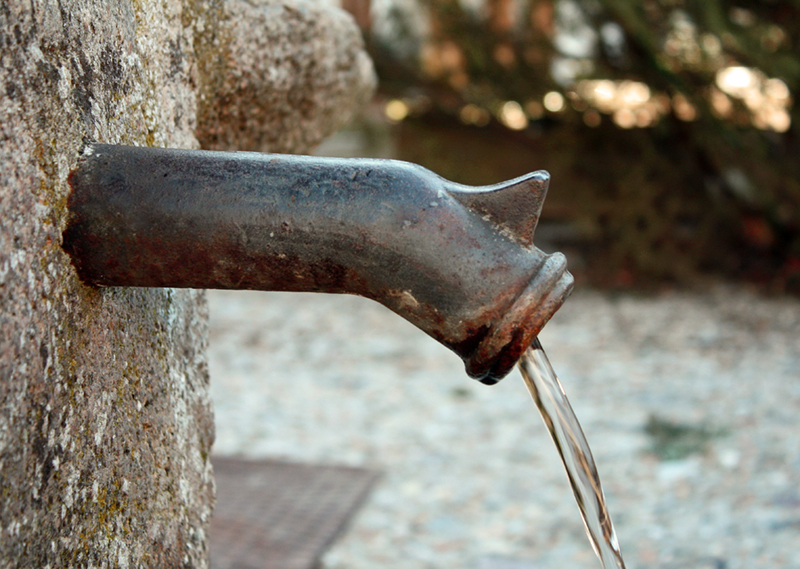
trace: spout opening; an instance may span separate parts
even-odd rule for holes
[[[536,338],[543,327],[561,306],[572,291],[575,279],[566,270],[566,259],[561,253],[555,253],[547,258],[528,286],[515,300],[501,320],[495,324],[470,356],[465,359],[467,374],[485,384],[491,385],[498,382],[509,373],[523,353]]]

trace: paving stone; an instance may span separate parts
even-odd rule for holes
[[[348,531],[322,558],[325,569],[430,569],[448,567],[487,569],[488,559],[546,568],[600,567],[587,540],[558,456],[516,372],[491,388],[469,380],[458,357],[376,303],[348,296],[211,292],[210,386],[217,416],[217,452],[347,464],[382,470],[385,474]],[[800,507],[796,491],[800,484],[800,301],[788,298],[764,298],[744,289],[721,287],[704,294],[614,295],[577,291],[544,329],[540,339],[561,379],[592,446],[628,568],[713,567],[775,569],[800,566]],[[672,464],[658,457],[645,429],[651,417],[715,433],[702,448]]]

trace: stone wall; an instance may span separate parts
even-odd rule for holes
[[[237,0],[226,2],[226,17],[217,34],[224,37],[225,49],[203,54],[199,68],[200,85],[197,136],[203,148],[223,150],[303,153],[347,122],[366,104],[376,86],[371,60],[364,50],[361,34],[348,13],[297,0]]]
[[[342,13],[296,2],[225,2],[221,0],[4,0],[0,5],[0,483],[0,567],[208,567],[206,533],[213,506],[213,480],[209,454],[214,436],[213,416],[207,392],[209,380],[205,356],[207,308],[202,291],[122,288],[95,289],[81,284],[59,243],[67,218],[68,175],[86,141],[185,148],[242,146],[277,151],[303,151],[333,130],[367,99],[375,80],[353,25]],[[298,44],[297,20],[320,37],[321,49]],[[336,115],[319,100],[336,104]]]

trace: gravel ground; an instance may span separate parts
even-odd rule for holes
[[[557,454],[516,372],[492,388],[469,380],[458,357],[376,303],[353,297],[272,293],[210,292],[211,329],[210,363],[217,424],[216,453],[365,466],[381,470],[384,476],[345,536],[324,556],[325,569],[520,569],[600,567],[589,546]],[[763,299],[740,289],[720,288],[708,294],[666,294],[658,297],[616,296],[587,292],[574,294],[540,336],[592,445],[628,568],[800,568],[800,302],[790,299]]]

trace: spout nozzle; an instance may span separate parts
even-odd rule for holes
[[[574,279],[570,273],[566,271],[566,259],[562,253],[556,253],[547,257],[542,266],[526,288],[515,300],[499,321],[494,324],[489,332],[470,355],[464,358],[467,374],[487,385],[495,384],[508,374],[524,352],[536,339],[540,331],[561,306],[573,289]]]
[[[536,338],[539,332],[563,303],[573,289],[574,279],[566,270],[566,258],[560,253],[546,256],[534,246],[533,239],[549,186],[550,176],[548,172],[540,170],[512,180],[491,186],[477,187],[451,186],[448,191],[459,203],[488,220],[501,233],[532,254],[542,260],[528,284],[520,283],[522,291],[496,314],[488,331],[470,347],[468,353],[460,352],[470,376],[486,384],[494,384],[508,374],[522,354]],[[504,291],[496,290],[494,294],[501,296]]]

